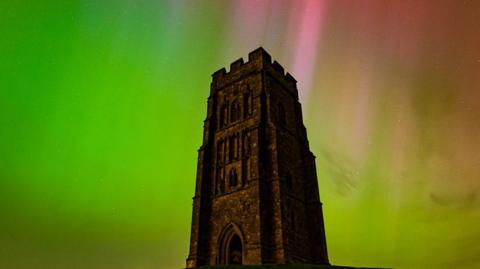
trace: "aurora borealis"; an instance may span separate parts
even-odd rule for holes
[[[181,268],[188,253],[192,198],[194,190],[197,154],[201,141],[211,74],[261,45],[297,79],[311,150],[316,155],[321,199],[323,203],[329,257],[333,264],[406,268],[480,268],[480,1],[334,1],[252,1],[145,1],[1,1],[0,10],[0,268],[132,268]]]

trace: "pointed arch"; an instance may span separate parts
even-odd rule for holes
[[[225,191],[225,181],[223,177],[224,176],[220,176],[219,178],[218,185],[217,193],[219,194],[223,194]]]
[[[234,223],[228,223],[222,230],[219,235],[217,242],[217,265],[238,264],[243,264],[244,259],[245,255],[245,243],[243,233],[239,226]]]
[[[230,108],[230,122],[232,122],[232,123],[238,120],[239,118],[240,108],[238,99],[234,99],[236,100],[232,101]]]
[[[237,173],[235,168],[233,168],[230,170],[229,177],[229,187],[232,188],[236,187],[238,183],[238,178]]]
[[[227,113],[227,105],[225,103],[220,106],[219,115],[219,126],[222,127],[226,125]]]
[[[250,134],[249,132],[245,132],[243,135],[242,148],[243,148],[242,157],[248,157],[250,155],[251,147],[251,141]]]
[[[243,117],[244,119],[248,118],[251,113],[251,105],[252,107],[251,101],[250,92],[245,92],[243,96]]]

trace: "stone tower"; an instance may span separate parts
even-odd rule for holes
[[[289,73],[285,74],[282,66],[275,61],[271,63],[271,57],[262,47],[250,52],[246,64],[241,58],[232,63],[228,72],[223,68],[213,74],[206,118],[204,124],[203,143],[198,152],[198,162],[192,219],[190,251],[186,262],[188,268],[205,265],[287,263],[301,262],[308,263],[328,263],[322,208],[319,196],[314,154],[310,151],[298,96],[296,81]]]

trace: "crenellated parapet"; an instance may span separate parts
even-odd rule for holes
[[[211,88],[212,92],[220,90],[225,87],[244,77],[256,72],[260,72],[264,71],[273,77],[294,95],[298,100],[298,92],[296,84],[297,82],[293,76],[289,73],[285,73],[284,69],[277,61],[273,61],[270,55],[261,47],[249,53],[247,62],[244,62],[243,58],[240,58],[231,63],[228,71],[223,67],[212,74],[212,86]]]

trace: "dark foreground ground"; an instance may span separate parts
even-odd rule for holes
[[[218,266],[208,266],[198,267],[198,269],[378,269],[380,268],[362,267],[350,267],[346,266],[326,265],[319,265],[299,264],[288,264],[284,265],[244,265],[238,266],[240,265]]]

